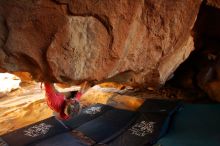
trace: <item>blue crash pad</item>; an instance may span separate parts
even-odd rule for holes
[[[159,140],[155,146],[220,146],[220,104],[214,104],[210,105],[206,104],[186,104],[176,115],[175,117],[168,133],[166,136]]]

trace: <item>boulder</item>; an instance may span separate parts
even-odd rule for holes
[[[135,86],[140,86],[144,85],[152,87],[157,87],[165,83],[180,64],[187,58],[194,48],[194,41],[191,32],[197,17],[201,2],[201,0],[186,0],[182,1],[170,0],[144,0],[123,0],[119,1],[105,0],[100,1],[96,0],[85,0],[81,1],[71,0],[5,0],[0,0],[0,67],[9,71],[21,71],[30,72],[35,80],[41,81],[60,82],[70,82],[78,84],[84,81],[89,81],[94,83],[106,81],[114,81]]]

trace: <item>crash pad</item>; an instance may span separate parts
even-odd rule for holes
[[[101,104],[94,104],[96,105],[92,105],[84,109],[76,116],[68,120],[64,121],[62,121],[68,128],[73,129],[74,129],[94,119],[100,116],[106,112],[107,111],[113,109],[113,107],[107,105]]]
[[[155,146],[220,146],[220,104],[185,104],[183,108],[176,114],[169,131],[167,135],[160,139]]]
[[[104,139],[109,139],[109,137],[114,137],[114,134],[118,134],[118,131],[121,131],[121,129],[125,128],[130,121],[134,118],[135,114],[135,112],[125,110],[117,109],[113,109],[106,112],[97,118],[88,122],[77,128],[75,130],[83,133],[87,136],[91,138],[97,142],[97,143],[106,140]]]
[[[51,117],[49,118],[22,128],[1,136],[0,137],[0,144],[4,145],[15,146],[26,146],[49,138],[60,134],[68,132],[100,116],[105,112],[113,108],[113,107],[106,105],[100,104],[97,104],[90,106],[82,110],[80,114],[66,121],[64,121],[60,120],[55,117]]]
[[[177,110],[181,107],[181,103],[178,101],[153,100],[152,100],[146,100],[143,104],[138,110],[139,115],[137,119],[134,123],[130,125],[126,131],[114,140],[112,142],[108,143],[108,146],[142,146],[149,145],[149,146],[157,142],[158,139],[164,135],[165,135],[169,127],[170,122],[172,117]]]
[[[0,142],[4,144],[8,144],[10,146],[58,146],[69,145],[80,146],[97,145],[120,146],[134,146],[151,145],[155,143],[160,137],[164,135],[169,127],[170,121],[173,115],[179,108],[181,104],[177,101],[151,100],[146,100],[144,103],[136,112],[114,108],[107,105],[97,104],[86,108],[81,111],[80,114],[66,121],[61,121],[53,117],[31,125],[17,130],[8,134],[1,136]],[[93,144],[87,144],[91,142]]]
[[[14,131],[10,133],[1,136],[1,137],[4,141],[6,143],[10,146],[24,146],[28,145],[37,141],[43,140],[43,139],[51,137],[61,133],[64,133],[70,130],[62,124],[58,121],[57,121],[55,117],[51,117],[51,118],[46,119],[36,123]]]

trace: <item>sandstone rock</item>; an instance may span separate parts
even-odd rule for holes
[[[70,16],[68,19],[68,23],[61,28],[59,30],[56,34],[54,39],[48,48],[47,55],[47,59],[50,67],[51,67],[53,75],[60,81],[65,80],[63,81],[70,79],[79,81],[92,79],[101,80],[106,76],[107,72],[103,72],[108,68],[107,64],[107,60],[109,57],[109,50],[110,38],[107,31],[104,26],[100,21],[93,17],[84,17],[78,16],[74,17]],[[62,34],[66,34],[65,36]]]
[[[182,47],[180,47],[173,52],[170,56],[164,58],[164,60],[160,63],[159,68],[160,78],[161,83],[165,83],[165,82],[169,77],[177,68],[180,64],[181,63],[185,61],[185,60],[190,54],[194,49],[194,44],[193,39],[190,35],[187,41],[186,39],[185,45],[184,43]]]
[[[53,111],[48,107],[44,99],[44,94],[45,96],[44,90],[40,89],[40,84],[31,84],[28,86],[26,86],[19,89],[13,92],[9,93],[0,99],[0,135],[10,132],[28,125],[32,124],[50,117],[53,115]]]
[[[33,81],[31,74],[27,72],[13,72],[13,74],[19,77],[22,83],[32,83]]]
[[[106,80],[126,83],[132,85],[144,85],[156,87],[164,83],[178,66],[185,60],[194,48],[193,38],[190,35],[199,10],[201,0],[170,1],[164,0],[148,0],[144,1],[138,0],[133,1],[129,0],[116,1],[104,0],[100,1],[94,0],[86,0],[82,1],[70,0],[58,0],[54,1],[44,0],[33,0],[35,1],[24,0],[20,1],[14,0],[7,1],[3,0],[0,3],[0,26],[5,28],[7,34],[0,32],[0,36],[7,36],[2,46],[2,41],[0,41],[0,67],[12,71],[26,71],[31,73],[36,80],[47,80],[53,82],[67,82],[71,81],[78,84],[86,80],[93,82],[101,82]]]
[[[121,109],[129,110],[133,111],[137,110],[138,106],[139,108],[143,102],[144,102],[145,98],[126,95],[120,94],[122,93],[124,89],[119,89],[120,85],[108,83],[100,85],[97,85],[89,89],[81,98],[80,102],[83,106],[87,106],[92,105],[98,103],[110,105],[116,108]],[[99,88],[96,87],[98,86]]]
[[[5,44],[3,46],[1,50],[3,50],[5,54],[5,57],[3,61],[1,60],[2,67],[10,71],[24,71],[29,72],[33,75],[35,79],[52,80],[49,66],[47,65],[46,56],[46,51],[58,29],[65,23],[65,17],[54,2],[46,1],[32,1],[26,0],[22,1],[10,0],[11,1],[2,0],[0,3],[0,13],[1,17],[5,20],[3,24],[7,31]]]

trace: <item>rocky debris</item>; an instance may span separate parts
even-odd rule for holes
[[[129,0],[114,1],[106,0],[99,1],[95,0],[86,0],[82,1],[70,0],[32,0],[24,0],[20,1],[14,0],[0,0],[0,67],[9,71],[23,71],[30,72],[35,80],[55,82],[72,82],[78,84],[86,80],[94,83],[109,80],[124,83],[135,86],[143,85],[157,87],[164,83],[174,71],[189,55],[194,48],[194,43],[191,32],[197,17],[201,2],[201,0],[170,1],[164,0],[148,0],[144,1],[138,0],[133,1]]]

